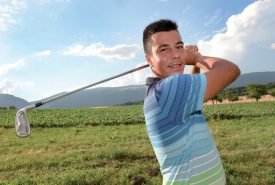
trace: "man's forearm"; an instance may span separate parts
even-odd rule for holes
[[[197,67],[193,65],[190,67],[190,74],[199,74],[200,72],[200,68]]]
[[[221,68],[228,69],[226,68],[236,64],[231,63],[231,62],[221,58],[205,56],[200,56],[196,58],[193,65],[198,68],[206,72],[212,70],[216,69],[217,68]]]

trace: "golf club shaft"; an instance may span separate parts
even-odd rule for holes
[[[46,99],[34,104],[29,106],[29,108],[35,108],[45,104],[56,100],[72,94],[87,88],[103,83],[114,79],[120,77],[134,72],[148,67],[150,66],[147,64],[142,66],[141,66],[128,71],[122,73],[105,79],[94,83],[92,84],[87,85],[72,91],[66,93],[61,95]]]

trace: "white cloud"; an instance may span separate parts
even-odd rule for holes
[[[12,94],[12,92],[14,92],[16,90],[20,89],[24,89],[24,91],[27,87],[28,88],[32,86],[34,86],[34,82],[29,81],[23,82],[16,81],[16,82],[12,80],[8,79],[2,79],[4,80],[0,80],[0,93],[8,94]]]
[[[19,59],[18,61],[14,63],[0,64],[0,75],[1,75],[5,74],[9,72],[9,70],[16,69],[23,67],[25,64],[25,59]]]
[[[41,51],[35,54],[35,55],[39,57],[43,57],[50,56],[51,55],[51,51],[49,50],[43,50],[45,51]]]
[[[5,0],[0,2],[0,31],[8,31],[11,26],[16,24],[17,22],[17,21],[16,17],[19,12],[23,10],[27,7],[27,3],[25,1],[21,0],[22,1],[16,0],[11,0],[13,1]]]
[[[92,44],[86,47],[80,44],[67,47],[63,53],[64,55],[77,56],[92,56],[101,57],[106,59],[110,59],[125,60],[133,59],[138,51],[140,50],[140,46],[136,45],[132,45],[122,44],[111,47],[107,47],[103,44],[99,42],[98,43]]]
[[[13,86],[15,86],[13,82],[13,81],[6,79],[2,80],[0,80],[0,93],[9,94],[13,91],[15,87]]]
[[[243,72],[264,71],[271,70],[275,70],[274,60],[275,54],[272,50],[266,48],[270,48],[270,42],[275,40],[274,29],[275,31],[275,1],[271,0],[266,0],[262,1],[257,1],[253,3],[247,7],[239,14],[231,16],[227,21],[226,25],[226,31],[224,32],[215,34],[209,41],[199,40],[198,45],[202,54],[209,55],[226,58],[238,64]]]
[[[271,45],[271,49],[275,49],[275,43],[272,43]]]
[[[50,3],[68,3],[71,1],[69,0],[36,0],[35,3],[39,5],[44,5]]]

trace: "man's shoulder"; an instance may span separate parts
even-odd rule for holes
[[[183,87],[187,88],[185,87],[193,85],[195,86],[200,84],[202,83],[197,83],[205,79],[204,74],[174,74],[165,78],[153,77],[149,77],[146,79],[147,91],[147,96],[152,93],[155,93],[163,91],[171,91],[169,90],[175,91],[179,86],[181,90]]]

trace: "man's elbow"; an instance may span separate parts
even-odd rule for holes
[[[231,72],[232,72],[233,81],[234,81],[240,76],[241,72],[240,68],[235,64],[233,64]]]
[[[226,74],[229,76],[227,76],[228,78],[227,85],[231,84],[233,82],[240,76],[241,72],[239,67],[235,64],[231,62],[228,62],[230,63],[226,63],[228,64],[225,68],[227,72]]]

